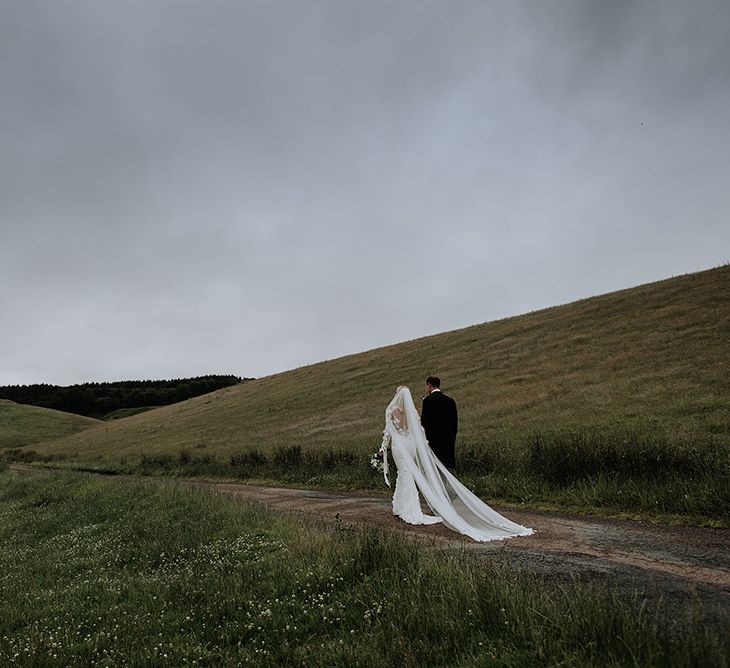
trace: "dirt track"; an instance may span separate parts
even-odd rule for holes
[[[691,596],[720,609],[730,609],[730,530],[660,525],[641,522],[613,520],[546,511],[497,509],[510,519],[535,530],[535,535],[488,543],[475,543],[441,525],[409,526],[391,514],[389,496],[355,492],[343,493],[203,481],[176,481],[180,484],[203,488],[257,502],[282,511],[303,513],[349,525],[368,525],[382,527],[416,536],[436,547],[458,547],[490,560],[515,566],[551,577],[566,579],[607,579],[620,590],[645,591],[647,596],[657,595],[667,598]],[[10,469],[20,473],[39,473],[43,469],[14,465]]]

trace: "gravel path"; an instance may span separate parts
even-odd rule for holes
[[[461,545],[472,550],[488,553],[515,552],[542,552],[560,555],[571,555],[635,567],[714,586],[730,593],[730,531],[697,527],[682,527],[606,519],[545,511],[496,509],[510,519],[535,530],[535,535],[488,543],[477,543],[458,534],[441,525],[421,526],[408,525],[392,515],[390,497],[353,492],[344,493],[201,481],[187,481],[182,484],[192,485],[257,501],[274,508],[328,517],[344,522],[385,527],[431,538],[436,541]]]

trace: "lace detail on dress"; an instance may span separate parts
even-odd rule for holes
[[[392,424],[395,430],[400,434],[406,435],[408,432],[408,426],[405,413],[401,407],[396,406],[388,411],[387,418]]]

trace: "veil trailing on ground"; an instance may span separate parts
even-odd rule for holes
[[[420,418],[409,389],[403,386],[398,388],[394,397],[386,409],[386,418],[382,447],[385,463],[389,445],[398,471],[393,501],[393,513],[411,524],[429,524],[442,521],[447,526],[478,541],[489,541],[533,534],[533,530],[514,523],[495,511],[477,497],[443,466],[431,450],[420,422]],[[435,516],[427,515],[422,512],[418,495],[419,491]],[[384,470],[386,482],[389,486],[386,463]]]

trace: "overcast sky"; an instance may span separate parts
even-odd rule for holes
[[[326,359],[723,264],[730,258],[730,3],[694,0],[620,1],[301,0],[0,0],[0,384],[182,377],[210,373],[260,376]]]

